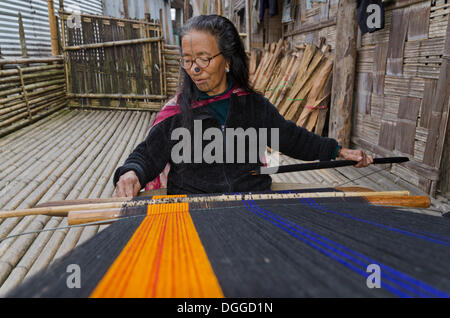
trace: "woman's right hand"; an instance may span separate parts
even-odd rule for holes
[[[116,185],[115,191],[113,196],[116,197],[136,197],[139,192],[141,188],[141,186],[139,182],[139,180],[136,174],[133,170],[131,170],[121,175]]]

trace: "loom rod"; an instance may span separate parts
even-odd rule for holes
[[[91,204],[65,205],[61,206],[53,206],[34,208],[22,209],[10,211],[0,211],[0,219],[12,217],[20,217],[32,215],[67,216],[68,212],[72,211],[87,210],[110,209],[126,207],[132,207],[141,205],[186,202],[201,202],[224,201],[253,200],[287,199],[296,198],[342,197],[365,197],[378,195],[381,196],[409,196],[409,191],[387,191],[377,192],[371,191],[369,192],[325,192],[303,193],[273,193],[251,194],[222,195],[210,196],[188,197],[166,198],[135,201],[110,202]]]
[[[95,210],[73,211],[68,212],[68,224],[70,226],[102,221],[110,221],[113,223],[121,218],[133,215],[140,215],[135,213],[128,213],[120,209],[102,209],[100,210]],[[373,205],[386,206],[420,208],[428,208],[430,205],[430,200],[428,196],[382,195],[375,195],[373,196],[365,196],[361,197]],[[139,213],[142,215],[147,214],[146,210]]]
[[[336,160],[332,161],[321,161],[309,163],[296,164],[279,166],[273,167],[259,167],[258,169],[250,171],[252,175],[269,174],[273,174],[291,172],[322,169],[335,168],[347,166],[353,166],[357,164],[357,161],[349,160]],[[374,158],[373,164],[382,164],[401,163],[409,161],[409,158],[405,157],[387,157],[383,158]]]

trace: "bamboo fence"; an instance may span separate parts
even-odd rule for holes
[[[98,108],[110,108],[118,110],[129,109],[137,109],[153,111],[158,110],[167,98],[166,88],[163,31],[159,22],[152,20],[134,20],[82,14],[80,27],[73,27],[69,24],[70,14],[62,11],[59,13],[61,20],[61,30],[63,49],[66,65],[67,96],[70,100],[69,105],[73,107]]]
[[[57,58],[26,58],[6,60],[0,60],[1,69],[0,70],[0,137],[36,121],[66,106],[64,71],[63,59],[59,57]]]

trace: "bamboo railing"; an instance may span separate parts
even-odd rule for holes
[[[63,59],[60,57],[53,57],[51,58],[25,58],[4,60],[0,60],[0,65],[2,68],[0,71],[0,137],[4,136],[14,131],[38,120],[66,106],[64,71]]]

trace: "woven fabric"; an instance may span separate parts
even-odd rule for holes
[[[165,272],[158,284],[162,290],[169,287],[176,292],[176,297],[189,297],[191,291],[201,286],[195,279],[173,280],[183,270],[214,275],[223,296],[228,297],[450,297],[450,219],[397,210],[368,204],[363,198],[315,198],[210,202],[189,203],[189,217],[192,221],[192,233],[198,236],[199,242],[195,243],[187,235],[185,230],[173,230],[171,235],[170,252],[166,251],[164,264]],[[118,221],[27,282],[11,293],[10,297],[89,297],[121,254],[132,237],[145,220],[162,222],[161,215],[149,215],[127,218]],[[78,264],[82,270],[81,289],[68,289],[66,282],[68,274],[66,270],[69,264]],[[203,249],[208,261],[195,262],[196,255],[179,253],[177,257],[175,251],[183,246]],[[374,265],[379,266],[381,288],[369,288],[368,279],[374,273],[369,269]],[[131,276],[136,280],[151,279],[150,275],[136,272],[121,275],[116,273],[118,280],[126,284]],[[152,268],[160,244],[148,249],[148,266]],[[175,293],[155,292],[144,297],[171,297]],[[181,255],[185,255],[187,267],[176,270]],[[210,290],[198,297],[221,297]],[[160,234],[148,233],[155,240],[162,238]],[[142,250],[135,250],[134,257],[142,255]],[[171,213],[179,215],[181,210],[173,209]],[[112,291],[117,289],[111,284]]]

